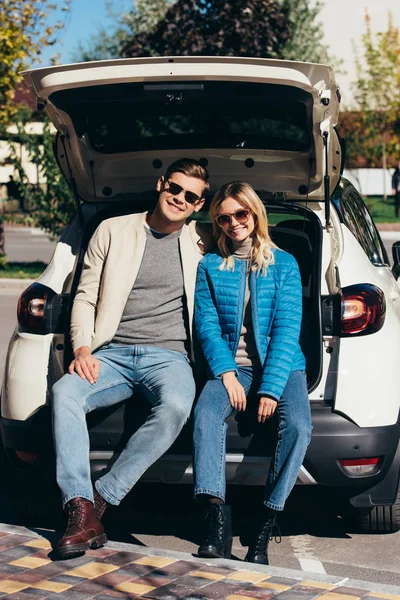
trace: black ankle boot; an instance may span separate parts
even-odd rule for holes
[[[230,558],[231,554],[232,544],[231,507],[224,504],[214,504],[210,503],[208,506],[204,524],[204,539],[198,550],[199,556],[203,557],[226,558]]]
[[[268,555],[268,549],[269,541],[275,539],[276,543],[281,543],[281,536],[279,526],[276,522],[276,513],[269,511],[271,512],[260,519],[256,534],[253,541],[250,545],[246,556],[245,561],[254,563],[267,565],[269,564]]]

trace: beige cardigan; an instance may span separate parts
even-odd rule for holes
[[[93,351],[112,340],[117,330],[129,295],[136,279],[145,249],[146,239],[144,223],[147,212],[110,218],[102,222],[97,229],[91,239],[86,252],[81,277],[75,297],[71,317],[71,338],[74,351],[81,346],[88,346]],[[184,224],[179,241],[184,283],[189,317],[189,335],[191,340],[192,331],[194,294],[197,266],[203,254],[202,240],[195,222]]]

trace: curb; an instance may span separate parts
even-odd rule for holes
[[[295,579],[300,583],[304,581],[311,581],[317,583],[331,584],[337,588],[342,587],[364,590],[371,593],[378,593],[381,597],[400,594],[400,586],[387,584],[370,582],[317,573],[302,571],[286,568],[270,566],[265,566],[228,559],[211,559],[201,558],[190,553],[146,547],[141,545],[109,541],[106,547],[122,552],[137,552],[143,555],[174,559],[189,562],[201,563],[213,567],[224,567],[235,570],[265,574],[274,577]],[[47,530],[42,536],[34,530],[26,527],[6,524],[0,524],[0,532],[27,536],[38,539],[47,539],[53,546],[61,535],[56,532]]]
[[[0,278],[0,292],[12,292],[19,293],[23,291],[32,284],[36,280],[25,278],[27,279]]]

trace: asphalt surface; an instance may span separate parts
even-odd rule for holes
[[[321,496],[316,489],[309,487],[295,490],[281,521],[283,535],[281,544],[272,543],[270,552],[271,564],[275,566],[341,577],[344,581],[349,578],[400,586],[400,533],[388,535],[363,535],[355,533],[354,520],[350,517],[337,516],[332,496]],[[148,485],[139,486],[118,509],[110,510],[105,522],[110,539],[116,541],[128,541],[154,548],[196,553],[201,531],[201,514],[191,499],[191,489],[187,486]],[[48,241],[45,236],[22,231],[7,235],[8,260],[49,260],[55,244]],[[250,488],[242,489],[234,488],[229,491],[235,517],[233,553],[239,560],[244,558],[246,547],[242,545],[243,533],[254,511],[259,490]],[[8,342],[16,323],[16,304],[20,292],[0,290],[0,379],[3,372]],[[63,526],[59,518],[57,498],[52,504],[53,510],[45,511],[45,520],[40,514],[43,510],[43,500],[40,496],[32,502],[33,516],[30,521],[30,527],[41,527],[61,531]],[[25,525],[27,519],[21,518],[18,503],[3,496],[0,499],[0,522]],[[389,252],[392,244],[400,235],[390,232],[390,236],[385,235],[384,242]],[[35,517],[35,503],[42,508]],[[26,498],[29,505],[32,499]]]

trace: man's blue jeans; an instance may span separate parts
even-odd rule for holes
[[[292,371],[277,408],[278,418],[278,436],[266,484],[264,502],[266,506],[278,511],[283,510],[284,504],[296,481],[311,435],[311,419],[305,372],[301,371]],[[206,494],[225,500],[225,491],[226,487],[225,472],[227,419],[233,411],[227,392],[220,378],[207,381],[196,405],[194,416],[194,463],[195,495]],[[253,384],[253,371],[251,367],[240,367],[238,378],[244,388],[247,396]],[[258,380],[259,374],[255,371],[254,378]]]
[[[89,438],[85,415],[94,410],[108,407],[127,399],[134,403],[134,391],[139,388],[153,407],[145,423],[132,435],[125,448],[108,473],[96,481],[96,488],[106,501],[117,506],[145,471],[171,446],[189,417],[195,394],[195,385],[189,360],[180,352],[149,346],[132,346],[110,345],[98,350],[94,355],[101,361],[99,378],[93,385],[76,374],[65,374],[53,387],[53,431],[56,455],[57,482],[61,490],[63,505],[75,497],[83,497],[93,502],[93,493],[90,474],[89,453]]]

